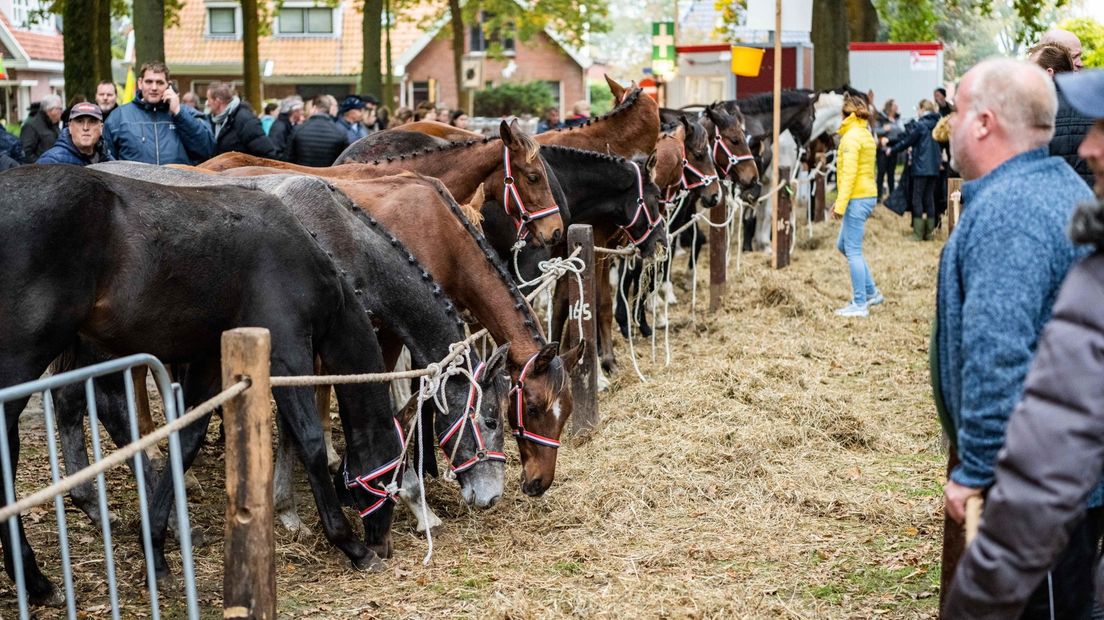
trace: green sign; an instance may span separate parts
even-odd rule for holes
[[[674,71],[676,60],[675,37],[675,22],[652,22],[652,72],[658,75],[669,74]]]

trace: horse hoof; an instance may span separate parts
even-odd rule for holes
[[[30,596],[29,601],[31,605],[44,607],[59,608],[65,606],[65,598],[63,593],[56,588],[52,588],[50,592],[43,596]]]
[[[373,551],[370,550],[367,555],[360,559],[352,561],[354,568],[359,571],[376,573],[381,572],[386,568],[385,562]]]
[[[443,524],[439,517],[432,513],[430,513],[428,521],[428,529],[433,536],[437,536]],[[427,525],[419,519],[415,529],[417,533],[424,536],[427,530]]]
[[[312,531],[303,524],[296,512],[287,512],[278,514],[278,519],[283,526],[293,537],[298,542],[303,542],[312,537],[313,535]]]
[[[189,495],[196,494],[202,494],[202,488],[198,479],[193,472],[189,471],[185,473],[185,489]]]
[[[617,373],[618,369],[617,363],[615,359],[611,358],[605,358],[601,360],[601,365],[603,369],[606,373],[611,375]]]
[[[621,334],[625,339],[629,338],[628,327],[619,323],[619,330]]]

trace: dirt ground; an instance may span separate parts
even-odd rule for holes
[[[665,367],[661,331],[656,362],[646,341],[636,342],[644,384],[632,373],[623,339],[617,345],[623,369],[600,399],[602,428],[589,442],[568,441],[561,451],[556,482],[543,498],[528,498],[519,491],[516,447],[508,440],[507,487],[502,501],[489,511],[473,512],[462,505],[456,485],[442,480],[429,483],[429,501],[446,523],[435,539],[432,561],[422,566],[427,541],[413,532],[413,516],[400,509],[394,528],[395,556],[381,574],[359,574],[321,535],[304,483],[300,482],[301,512],[316,535],[300,540],[278,531],[277,565],[280,617],[293,618],[536,618],[572,616],[594,618],[933,618],[938,594],[942,452],[927,378],[927,347],[939,243],[911,242],[906,220],[880,208],[868,225],[867,257],[886,301],[865,320],[837,318],[831,311],[847,302],[849,284],[845,262],[835,249],[836,224],[817,225],[812,240],[802,227],[792,267],[772,272],[765,255],[744,255],[739,274],[732,260],[724,312],[708,315],[706,270],[699,271],[698,312],[692,317],[686,276],[676,276],[680,304],[671,307],[671,364]],[[206,447],[197,466],[202,488],[193,497],[192,525],[204,532],[205,544],[195,550],[203,617],[220,617],[223,503],[221,447]],[[108,610],[99,532],[71,507],[68,516],[82,617],[104,617]],[[146,617],[137,511],[121,498],[112,504],[123,521],[115,534],[123,617]],[[49,480],[41,427],[26,415],[20,489],[26,492]],[[41,563],[61,583],[52,504],[32,511],[26,521]],[[0,616],[13,616],[14,589],[6,579],[0,581]],[[181,593],[161,593],[166,617],[180,617]],[[126,488],[126,471],[110,476],[114,488]],[[46,609],[38,617],[63,617]]]

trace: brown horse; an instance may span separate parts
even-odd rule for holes
[[[408,249],[459,306],[465,309],[486,328],[497,343],[510,343],[508,367],[515,385],[509,419],[518,443],[522,462],[521,489],[533,497],[546,491],[554,480],[559,440],[573,407],[568,373],[578,362],[586,346],[582,343],[558,355],[559,344],[548,343],[532,310],[484,240],[467,218],[441,181],[414,174],[403,174],[365,181],[332,179],[332,184],[391,231]],[[282,165],[269,168],[253,167],[227,170],[220,174],[238,176],[282,173]],[[517,398],[518,389],[524,394],[520,402]],[[322,170],[343,169],[353,164]]]
[[[608,114],[587,121],[585,125],[546,132],[534,137],[541,144],[553,144],[617,155],[628,158],[638,154],[648,155],[655,149],[660,127],[658,106],[655,101],[643,93],[642,89],[633,85],[627,89],[605,75],[611,92],[618,103]]]
[[[339,165],[327,168],[312,168],[235,153],[221,155],[202,164],[200,168],[213,171],[221,171],[249,166],[261,166],[333,179],[362,180],[394,175],[404,171],[415,172],[440,179],[456,199],[468,202],[481,183],[490,195],[508,197],[507,206],[520,225],[525,225],[536,245],[555,245],[563,236],[564,224],[548,183],[548,170],[539,155],[539,146],[519,129],[515,122],[500,124],[500,140],[479,139],[442,145],[422,145],[415,149],[392,150],[374,157],[370,152],[364,152],[368,159],[355,163],[338,158]]]

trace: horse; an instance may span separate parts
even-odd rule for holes
[[[704,107],[699,113],[685,110],[661,109],[661,119],[664,125],[676,122],[682,118],[699,122],[705,130],[711,141],[710,145],[714,166],[722,179],[726,179],[746,190],[755,186],[758,181],[759,169],[749,146],[744,127],[744,118],[739,108],[734,106],[727,106],[722,101]]]
[[[356,294],[377,327],[386,367],[392,368],[401,346],[406,346],[416,367],[425,367],[449,355],[451,344],[464,339],[464,327],[452,303],[399,239],[372,217],[363,212],[341,191],[323,185],[323,191],[281,195],[285,204],[312,233],[337,264],[352,278]],[[479,508],[491,507],[500,498],[503,486],[502,418],[508,392],[496,380],[500,361],[505,362],[505,349],[492,354],[480,372],[483,409],[475,411],[470,388],[458,380],[445,383],[445,410],[438,409],[434,398],[424,412],[424,420],[433,425],[450,469],[456,474],[464,501]],[[247,178],[219,177],[192,171],[174,170],[137,163],[115,162],[97,165],[96,169],[133,178],[182,187],[235,186],[277,193],[291,176],[281,175]],[[282,433],[277,462],[276,505],[281,520],[287,528],[296,532],[301,526],[291,495],[289,445]],[[440,522],[435,515],[427,515],[429,523],[423,521],[417,489],[418,480],[409,468],[400,496],[417,516],[419,532]],[[472,431],[461,435],[448,450],[449,431],[470,422]],[[468,353],[472,368],[479,368],[479,358],[474,351]],[[430,449],[427,469],[436,473],[436,462]],[[328,422],[328,405],[320,411]]]
[[[218,171],[249,166],[275,167],[288,171],[330,178],[369,179],[410,171],[441,179],[457,199],[467,203],[482,183],[491,195],[501,195],[511,208],[519,228],[523,226],[529,231],[532,245],[553,245],[563,238],[564,223],[548,183],[548,169],[540,158],[538,145],[518,128],[516,121],[510,124],[503,121],[500,126],[500,139],[475,139],[461,142],[441,143],[411,142],[410,136],[420,136],[412,132],[381,132],[360,140],[349,146],[331,168],[312,168],[234,153],[220,155],[200,165],[205,170]],[[378,154],[370,148],[372,139],[386,141],[387,154]]]
[[[666,126],[657,144],[656,184],[665,191],[665,203],[668,218],[672,218],[668,226],[674,228],[690,221],[700,200],[707,209],[719,205],[724,197],[714,164],[709,135],[701,124],[680,115],[674,125]],[[616,298],[615,318],[624,337],[629,338],[629,300],[636,298],[633,308],[633,317],[640,327],[641,334],[647,337],[653,332],[647,322],[644,300],[652,290],[653,282],[646,282],[641,286],[643,263],[637,263],[630,267],[627,262],[623,262],[620,268],[629,270],[620,281]],[[659,269],[665,274],[673,258],[670,253]],[[692,248],[691,261],[695,259],[698,246]],[[681,193],[685,194],[680,200],[676,197]]]
[[[169,363],[190,365],[185,380],[186,405],[197,405],[215,392],[220,378],[219,356],[221,332],[239,326],[263,326],[272,333],[271,366],[273,376],[310,374],[315,353],[335,372],[351,374],[382,371],[382,356],[368,316],[356,300],[354,288],[280,199],[262,192],[236,188],[172,188],[73,166],[28,166],[0,174],[0,290],[13,292],[0,298],[0,316],[6,317],[0,333],[0,387],[35,379],[81,335],[115,356],[145,351]],[[287,388],[273,390],[282,424],[295,440],[307,471],[326,536],[360,569],[380,569],[391,552],[390,529],[393,507],[382,481],[367,474],[399,460],[402,448],[384,386],[368,384],[337,387],[347,436],[346,468],[359,483],[348,494],[362,511],[365,540],[356,540],[327,469],[326,456],[309,389]],[[150,502],[154,569],[160,579],[169,576],[164,550],[173,483],[170,475],[159,478]],[[40,572],[18,516],[20,549],[29,597],[36,603],[58,602],[56,587]],[[185,468],[195,460],[210,415],[180,431]],[[19,453],[18,419],[27,402],[26,398],[12,402],[6,424],[14,469]],[[14,579],[14,542],[6,528],[0,528],[7,572]],[[288,183],[288,191],[317,180],[299,179]]]
[[[642,89],[633,84],[627,89],[608,77],[604,76],[617,104],[610,112],[599,117],[590,119],[580,126],[553,130],[536,135],[535,139],[539,144],[565,146],[617,155],[628,158],[651,153],[655,148],[660,126],[658,108],[656,101],[643,93]]]
[[[466,217],[440,180],[400,175],[366,181],[330,179],[332,184],[352,199],[357,206],[379,220],[396,235],[456,303],[487,328],[494,341],[510,345],[506,367],[513,381],[508,421],[518,442],[522,465],[521,488],[528,496],[542,495],[553,483],[560,437],[574,406],[567,374],[577,365],[585,349],[585,342],[561,352],[559,343],[547,341],[531,308],[485,240]],[[250,167],[227,170],[218,174],[249,176],[281,173],[281,168]]]

